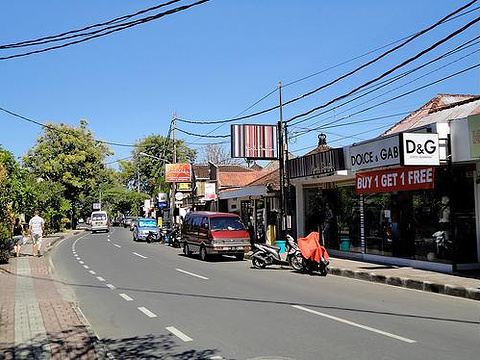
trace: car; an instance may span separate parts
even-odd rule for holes
[[[155,240],[159,239],[161,229],[158,227],[156,219],[152,218],[139,218],[134,221],[133,238],[134,241],[147,240],[147,236],[153,231],[155,235]]]
[[[128,216],[124,218],[123,223],[123,227],[126,228],[131,226],[132,222],[134,219],[134,217]]]

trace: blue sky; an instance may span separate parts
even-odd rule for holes
[[[152,133],[166,135],[173,112],[184,119],[215,120],[234,117],[276,88],[280,80],[284,85],[349,60],[421,30],[467,2],[441,0],[361,1],[213,0],[203,5],[99,39],[51,52],[0,62],[0,107],[4,108],[40,122],[79,124],[80,119],[87,119],[96,139],[130,144]],[[91,0],[75,1],[54,0],[46,2],[17,0],[0,2],[0,45],[50,35],[104,21],[155,5],[162,1]],[[318,130],[312,130],[294,139],[295,132],[314,128],[452,74],[479,62],[479,54],[466,55],[479,48],[478,41],[475,46],[444,59],[358,101],[347,105],[291,128],[290,150],[299,156],[316,146]],[[323,130],[332,146],[346,145],[376,136],[405,114],[378,120],[372,118],[413,111],[439,93],[480,94],[479,68],[461,75],[349,118],[350,122],[369,120],[363,123]],[[379,62],[328,88],[284,108],[284,120],[322,104],[353,89],[419,52],[479,15],[478,10],[442,25]],[[0,112],[0,144],[18,156],[24,155],[43,131],[40,127]],[[387,48],[283,88],[283,100],[288,101],[342,75],[381,53]],[[479,34],[479,23],[394,75],[413,68],[462,44]],[[229,126],[179,124],[179,128],[195,133],[215,135],[229,134]],[[243,122],[273,124],[279,120],[278,110]],[[201,150],[203,143],[229,140],[202,139],[178,133],[191,147]],[[245,113],[261,110],[278,104],[278,93],[274,93]],[[115,154],[108,161],[128,156],[130,148],[111,146]],[[0,49],[1,56],[12,53]],[[371,99],[367,105],[358,104]],[[418,81],[406,84],[423,75]]]

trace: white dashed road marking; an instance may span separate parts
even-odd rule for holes
[[[87,265],[84,265],[82,266],[86,269],[87,269],[91,268]]]
[[[96,273],[95,271],[91,270],[88,272],[93,275],[97,274]]]
[[[116,248],[121,248],[121,246],[117,244],[114,244],[114,246],[118,247]]]
[[[80,264],[84,264],[84,262],[83,261],[79,261]]]
[[[369,331],[382,335],[386,336],[402,341],[409,343],[416,343],[417,341],[403,337],[374,328],[356,323],[351,321],[340,318],[323,313],[301,306],[297,305],[292,305],[292,307],[306,312],[327,318],[336,321],[349,325],[363,329]]]
[[[166,327],[167,330],[185,342],[193,341],[194,340],[179,330],[172,326],[169,327]]]
[[[153,313],[144,307],[138,307],[138,311],[139,310],[145,314],[147,316],[151,318],[153,318],[157,317],[157,315]]]
[[[135,252],[133,252],[133,254],[139,257],[146,259],[147,257],[142,255]]]
[[[106,284],[106,286],[112,290],[115,290],[116,288],[114,285],[110,284]]]
[[[199,275],[193,273],[180,269],[176,268],[177,271],[193,276],[199,278],[206,280],[209,280],[209,278]]]
[[[123,293],[120,293],[119,296],[120,296],[127,301],[133,301],[133,299],[127,295]]]
[[[98,276],[97,279],[102,282],[105,282],[105,279],[102,277]]]

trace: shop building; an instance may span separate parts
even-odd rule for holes
[[[438,95],[423,107],[408,116],[381,136],[343,149],[344,169],[337,163],[332,166],[326,159],[320,159],[325,163],[315,166],[319,169],[331,167],[331,174],[314,174],[307,172],[296,180],[291,179],[296,188],[297,236],[302,236],[316,228],[323,231],[325,244],[333,254],[383,263],[416,267],[445,272],[450,272],[480,267],[479,206],[480,153],[476,150],[480,142],[480,96]],[[289,175],[293,165],[289,162]],[[332,150],[323,149],[322,154]]]

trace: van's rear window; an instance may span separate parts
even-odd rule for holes
[[[92,219],[92,220],[97,221],[102,220],[106,220],[107,218],[105,214],[93,214]]]
[[[210,226],[211,230],[215,231],[216,230],[245,230],[245,226],[244,225],[239,218],[231,217],[212,217],[214,218],[210,218]]]

